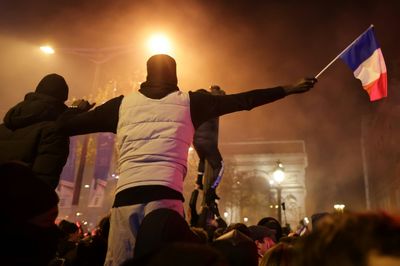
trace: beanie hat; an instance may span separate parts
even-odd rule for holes
[[[35,176],[30,168],[25,163],[14,161],[13,161],[0,164],[0,177],[2,184],[0,190],[0,203],[2,215],[12,220],[27,221],[56,207],[59,201],[58,195],[56,193],[51,187]]]
[[[67,84],[64,78],[61,76],[57,74],[53,73],[54,74],[49,74],[44,77],[39,83],[36,88],[35,92],[37,93],[44,94],[51,96],[61,101],[61,102],[65,102],[68,98],[68,91],[69,89]]]
[[[147,76],[146,80],[151,83],[163,83],[176,86],[177,84],[176,64],[175,60],[171,57],[165,54],[159,54],[153,56],[148,59],[147,64]]]
[[[271,238],[275,243],[276,241],[275,236],[275,232],[265,226],[257,225],[253,225],[248,227],[249,231],[250,231],[250,235],[253,240],[254,241],[258,240],[260,241],[264,239],[266,237]]]

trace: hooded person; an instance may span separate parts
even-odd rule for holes
[[[64,103],[68,97],[69,88],[64,78],[56,73],[46,75],[40,80],[34,92],[30,92],[25,95],[24,100],[12,107],[6,114],[0,127],[0,162],[12,160],[19,160],[29,165],[35,175],[49,185],[54,189],[57,187],[62,169],[66,162],[69,151],[69,137],[58,131],[55,121],[69,109]],[[73,107],[73,113],[77,109]]]
[[[134,256],[134,249],[139,227],[145,216],[156,209],[166,208],[176,211],[179,215],[184,216],[183,197],[183,184],[187,171],[188,151],[193,140],[194,132],[202,123],[216,117],[238,111],[247,110],[275,101],[291,94],[306,92],[315,85],[316,79],[312,78],[302,80],[297,84],[272,88],[253,90],[241,93],[229,95],[215,95],[198,92],[184,92],[179,89],[175,61],[171,56],[160,54],[149,58],[147,62],[147,80],[141,84],[139,91],[133,92],[126,96],[122,95],[112,99],[88,112],[60,121],[60,130],[69,135],[77,135],[98,132],[112,132],[117,134],[117,148],[120,155],[118,161],[119,177],[116,187],[110,220],[110,231],[105,265],[119,265]]]

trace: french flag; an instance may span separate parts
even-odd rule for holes
[[[381,49],[375,37],[373,25],[365,32],[351,45],[350,45],[340,57],[353,71],[355,77],[361,81],[363,87],[368,93],[371,101],[379,100],[387,96],[387,72],[385,63]]]

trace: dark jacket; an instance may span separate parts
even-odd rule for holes
[[[60,114],[67,110],[67,106],[57,99],[47,95],[38,93],[28,93],[22,101],[8,111],[4,118],[4,124],[0,124],[0,162],[12,160],[22,161],[28,164],[32,169],[36,176],[50,185],[55,189],[57,187],[62,170],[68,156],[69,150],[69,137],[57,132],[54,121],[58,118]]]
[[[193,141],[193,143],[197,146],[199,146],[205,143],[206,146],[213,146],[217,148],[218,144],[219,128],[219,117],[215,117],[210,119],[198,126],[194,134]],[[209,92],[203,89],[200,89],[199,92],[215,95],[225,95],[224,91],[219,89],[218,92]],[[208,107],[204,106],[204,109]]]
[[[196,130],[194,136],[193,141],[195,145],[200,145],[204,142],[208,143],[208,145],[212,144],[214,145],[218,145],[218,140],[219,122],[219,118],[213,118],[201,124]]]

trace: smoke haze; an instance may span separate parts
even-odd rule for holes
[[[39,53],[38,46],[48,42],[56,47],[99,49],[105,47],[132,46],[132,51],[121,56],[116,56],[98,67],[98,84],[105,84],[114,79],[119,80],[117,93],[123,93],[138,86],[123,78],[127,76],[139,82],[145,78],[145,63],[149,55],[144,41],[154,32],[163,32],[171,39],[174,49],[172,53],[177,62],[179,86],[184,91],[207,87],[212,84],[218,84],[229,94],[241,92],[251,89],[277,86],[295,82],[304,76],[314,76],[331,60],[371,24],[375,25],[377,38],[381,45],[389,72],[389,98],[383,101],[371,103],[352,73],[342,62],[338,61],[321,76],[315,88],[309,93],[292,96],[272,104],[254,109],[250,112],[241,112],[224,116],[220,121],[220,142],[250,140],[282,140],[305,139],[308,156],[307,181],[307,208],[310,213],[318,211],[330,210],[335,202],[343,202],[352,209],[365,209],[365,201],[360,144],[360,130],[361,116],[374,111],[381,105],[398,102],[399,57],[398,14],[400,6],[397,1],[293,1],[121,1],[87,1],[1,1],[0,6],[0,99],[0,115],[4,115],[7,110],[21,100],[27,92],[34,90],[38,82],[45,74],[53,72],[63,75],[70,87],[70,97],[80,98],[95,94],[97,88],[94,82],[96,65],[81,56],[58,53],[51,57]]]

